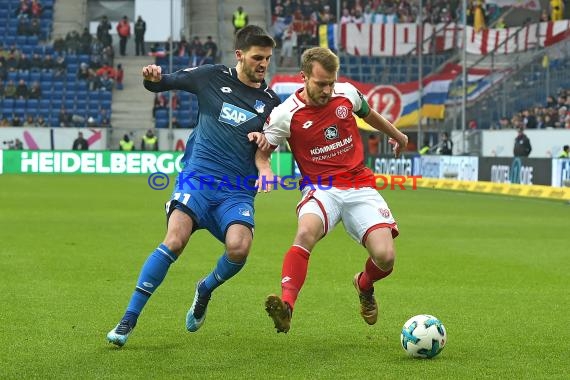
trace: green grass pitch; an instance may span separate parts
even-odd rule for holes
[[[282,256],[292,242],[296,225],[294,209],[300,193],[280,190],[256,198],[256,236],[246,268],[214,293],[205,325],[195,334],[185,332],[184,318],[193,296],[195,282],[211,270],[223,247],[205,232],[197,233],[147,306],[126,346],[119,350],[106,342],[105,336],[122,315],[146,257],[164,237],[165,225],[163,206],[171,191],[151,191],[144,176],[26,176],[4,175],[0,177],[0,379],[46,378],[233,379],[377,379],[568,378],[570,343],[570,300],[569,205],[560,202],[430,190],[387,191],[383,193],[398,221],[401,233],[396,242],[397,254],[395,273],[377,285],[381,316],[376,326],[367,326],[358,315],[358,301],[350,280],[364,267],[365,250],[349,238],[340,225],[316,247],[312,255],[307,281],[298,301],[289,335],[276,334],[263,306],[266,294],[279,291]],[[422,360],[407,358],[399,343],[400,329],[409,317],[424,312],[441,318],[448,331],[448,345],[436,359]]]

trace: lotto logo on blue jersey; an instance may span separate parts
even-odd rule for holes
[[[241,125],[241,124],[250,120],[257,115],[253,113],[231,104],[224,102],[218,120],[225,123],[229,124],[235,127]]]

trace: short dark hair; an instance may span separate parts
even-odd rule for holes
[[[248,25],[237,32],[235,39],[235,43],[234,45],[236,50],[241,50],[248,51],[252,46],[269,47],[274,48],[276,45],[274,40],[271,36],[267,34],[265,30],[260,27],[253,25]]]

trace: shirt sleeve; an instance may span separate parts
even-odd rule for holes
[[[362,93],[355,88],[352,84],[348,83],[343,83],[343,90],[342,90],[353,105],[353,111],[358,117],[362,118],[367,117],[370,112],[370,108]]]
[[[160,82],[143,81],[144,87],[151,92],[160,92],[172,90],[180,90],[190,92],[196,94],[201,90],[210,79],[213,73],[213,66],[210,65],[200,66],[201,67],[183,69],[171,74],[163,74]]]
[[[283,112],[283,106],[279,106],[274,108],[264,125],[263,130],[268,142],[274,147],[280,145],[286,141],[286,139],[290,137],[290,129],[291,119],[290,114]]]

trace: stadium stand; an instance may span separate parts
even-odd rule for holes
[[[46,126],[56,127],[64,125],[86,126],[89,118],[95,120],[97,126],[110,126],[112,92],[96,75],[96,70],[102,66],[98,51],[101,47],[94,44],[90,46],[92,54],[80,54],[74,49],[69,48],[70,42],[78,33],[69,34],[63,49],[57,48],[50,41],[53,22],[53,12],[54,0],[47,0],[22,2],[18,0],[0,0],[0,26],[0,34],[2,38],[0,60],[4,69],[0,73],[0,77],[5,85],[11,81],[15,83],[23,81],[28,91],[32,86],[40,88],[34,99],[28,92],[12,98],[4,92],[2,102],[2,124],[14,125],[14,119],[31,116],[36,121],[42,119],[47,121]],[[86,67],[89,74],[86,78],[80,78],[81,67]],[[62,107],[65,108],[66,119],[61,119]]]
[[[198,115],[198,102],[196,96],[187,92],[183,92],[175,93],[176,100],[170,100],[174,92],[166,92],[158,95],[155,99],[153,107],[155,119],[155,128],[168,128],[169,124],[169,107],[173,107],[173,115],[176,119],[180,128],[191,128],[196,124]],[[191,49],[179,55],[173,57],[173,63],[172,72],[191,67],[193,67],[202,62],[203,55],[193,55]],[[157,55],[155,59],[155,64],[161,66],[162,72],[169,73],[169,58],[165,56]],[[180,52],[180,42],[174,50]],[[161,97],[164,97],[160,102]]]

